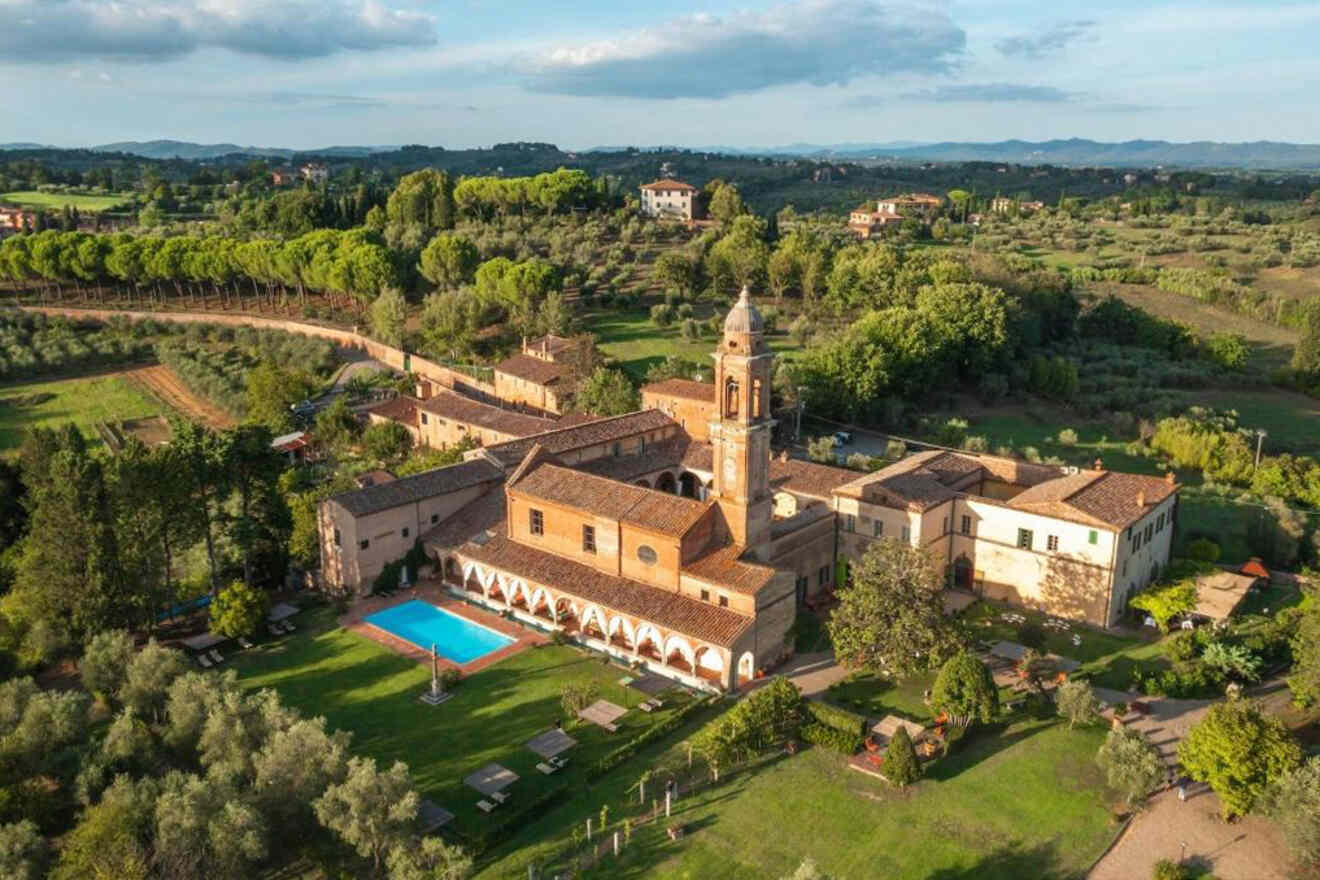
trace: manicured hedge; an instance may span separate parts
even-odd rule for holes
[[[860,734],[848,732],[819,722],[814,721],[803,725],[800,730],[800,736],[806,742],[833,750],[845,755],[852,755],[862,747],[863,739]]]
[[[804,704],[808,712],[812,715],[816,722],[839,730],[845,733],[854,734],[860,737],[865,735],[866,721],[865,717],[857,713],[823,702],[815,700],[806,700]]]
[[[467,838],[468,848],[473,855],[480,855],[502,840],[506,836],[506,832],[525,823],[529,819],[540,815],[563,799],[568,794],[568,784],[562,784],[544,792],[536,798],[516,806],[508,805],[501,807],[499,819],[484,825],[481,831]]]

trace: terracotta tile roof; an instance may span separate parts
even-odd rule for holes
[[[861,476],[839,487],[838,493],[855,498],[879,493],[887,496],[893,503],[920,510],[942,503],[956,497],[956,492],[945,485],[944,479],[950,478],[946,469],[932,469],[929,465],[934,464],[938,467],[938,460],[952,454],[941,451],[929,451],[914,454],[870,474]]]
[[[711,403],[713,405],[715,401],[715,389],[713,384],[678,378],[673,378],[662,381],[645,385],[641,389],[643,396],[647,394],[679,398]]]
[[[593,413],[577,411],[573,411],[561,415],[555,422],[555,428],[561,428],[584,424],[591,422],[600,420],[602,417]]]
[[[680,462],[683,467],[692,470],[713,473],[714,468],[712,444],[692,442],[687,447]]]
[[[791,458],[785,459],[776,457],[771,459],[769,474],[770,488],[775,491],[787,491],[791,493],[827,500],[831,497],[835,489],[855,479],[859,474],[855,471]]]
[[[1155,477],[1110,471],[1085,470],[1040,483],[1016,495],[1007,502],[1010,507],[1120,530],[1140,518],[1176,491],[1177,485]]]
[[[1259,578],[1270,579],[1271,575],[1259,557],[1253,557],[1244,563],[1239,570],[1241,574]]]
[[[642,185],[640,188],[646,190],[674,190],[691,191],[695,192],[697,188],[690,184],[672,179],[668,178]]]
[[[509,540],[506,535],[498,532],[484,543],[470,542],[456,549],[461,556],[573,596],[588,603],[654,623],[665,630],[673,630],[709,644],[729,648],[752,625],[752,619],[737,612],[666,590],[607,574],[589,566]]]
[[[555,428],[542,433],[486,447],[486,451],[507,467],[512,467],[522,460],[534,443],[539,443],[551,454],[560,454],[678,425],[672,418],[657,410],[643,410],[637,412],[597,420],[564,428]]]
[[[437,389],[431,398],[417,403],[418,409],[442,418],[477,426],[515,437],[521,437],[543,432],[554,428],[557,423],[553,420],[529,415],[505,409],[478,401],[447,389]]]
[[[375,469],[358,475],[354,480],[360,489],[395,481],[397,479],[393,473],[383,469]]]
[[[737,545],[727,544],[682,567],[682,572],[745,595],[755,595],[773,579],[776,573],[774,568],[741,559],[746,549]]]
[[[329,500],[337,503],[354,516],[363,516],[472,487],[484,483],[503,479],[503,472],[485,460],[478,458],[384,483],[331,496]]]
[[[441,522],[420,535],[420,540],[429,547],[445,550],[462,545],[485,532],[506,532],[506,496],[499,486],[493,484],[488,491]]]
[[[559,336],[552,334],[547,334],[526,342],[525,351],[539,351],[554,356],[571,350],[577,346],[572,338]]]
[[[368,413],[415,428],[418,426],[418,409],[419,399],[407,395],[399,395],[399,396],[369,408]]]
[[[574,469],[615,480],[629,482],[655,471],[683,466],[685,458],[693,447],[705,446],[707,457],[710,453],[709,445],[696,443],[684,434],[658,443],[647,445],[644,452],[616,457],[610,456],[575,465]]]
[[[510,491],[588,512],[612,520],[631,523],[666,535],[681,536],[707,511],[709,503],[617,481],[548,463],[541,463],[519,475],[516,481],[511,480]]]
[[[564,364],[545,360],[525,354],[519,353],[506,358],[494,367],[494,371],[503,373],[541,385],[550,385],[569,373],[569,367]]]

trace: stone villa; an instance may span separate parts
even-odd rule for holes
[[[714,358],[714,385],[673,380],[644,388],[644,410],[612,418],[523,426],[524,436],[485,443],[460,464],[334,496],[319,508],[323,579],[330,585],[365,595],[384,565],[403,556],[419,539],[450,592],[543,629],[557,629],[593,648],[695,686],[730,690],[783,659],[799,606],[835,585],[836,568],[860,557],[873,540],[900,540],[925,549],[959,587],[1104,625],[1116,620],[1131,592],[1149,582],[1168,561],[1178,487],[1161,479],[1105,471],[1068,469],[955,452],[921,452],[871,474],[797,460],[771,453],[770,383],[774,357],[765,344],[762,319],[745,291],[728,315]]]
[[[649,217],[678,219],[690,221],[695,217],[696,197],[699,190],[690,184],[672,179],[663,179],[640,186],[641,213]]]

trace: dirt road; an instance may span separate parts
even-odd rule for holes
[[[166,366],[156,365],[124,371],[121,376],[157,398],[179,413],[213,428],[225,428],[235,425],[235,420],[213,403],[195,394]]]

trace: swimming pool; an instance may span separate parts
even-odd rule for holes
[[[513,643],[515,639],[420,600],[412,600],[366,617],[365,621],[428,652],[434,643],[438,655],[459,664],[465,664]]]

